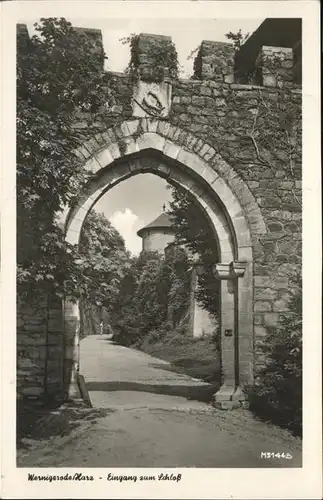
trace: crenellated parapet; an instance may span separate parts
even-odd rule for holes
[[[199,48],[194,61],[194,69],[193,80],[210,81],[226,84],[238,83],[243,84],[251,84],[266,87],[289,88],[298,86],[300,82],[300,59],[299,55],[300,45],[296,45],[294,49],[290,47],[282,47],[267,45],[258,45],[249,49],[248,43],[237,52],[231,43],[203,40]],[[141,80],[148,80],[150,74],[154,71],[156,62],[150,54],[157,41],[160,52],[166,54],[171,44],[171,38],[149,34],[140,34],[138,38],[138,55],[132,62],[137,68],[137,72]],[[165,75],[169,76],[169,69],[166,62],[164,70]]]
[[[226,84],[236,84],[256,85],[266,87],[291,88],[299,86],[301,82],[301,39],[293,38],[287,40],[277,38],[277,34],[268,35],[268,30],[262,35],[261,27],[271,20],[266,20],[237,52],[232,43],[203,40],[197,52],[194,62],[194,68],[192,79],[204,82],[211,81]],[[176,62],[176,49],[170,36],[142,33],[131,38],[130,62],[129,67],[132,74],[136,79],[147,82],[173,81],[177,79]],[[74,27],[75,31],[87,38],[87,43],[93,48],[89,52],[89,57],[93,54],[102,54],[102,70],[104,63],[104,53],[102,31],[97,29]],[[17,29],[18,48],[30,40],[26,25],[18,24]],[[277,40],[283,42],[282,46],[277,46]]]

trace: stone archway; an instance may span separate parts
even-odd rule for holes
[[[228,408],[244,397],[240,388],[253,382],[253,261],[252,238],[266,232],[265,226],[260,210],[246,184],[228,164],[216,153],[215,149],[187,131],[175,126],[164,120],[142,118],[128,121],[95,136],[88,140],[75,152],[84,162],[87,170],[93,173],[91,181],[81,190],[76,204],[65,209],[61,219],[64,224],[67,242],[78,244],[83,223],[89,211],[103,194],[120,182],[131,176],[150,171],[191,192],[208,217],[216,235],[219,249],[220,261],[215,270],[215,279],[221,280],[221,353],[223,384],[215,398],[216,405]],[[65,308],[66,363],[74,365],[78,371],[78,336],[79,314],[78,305],[67,302]]]

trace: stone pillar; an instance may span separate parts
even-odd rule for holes
[[[245,263],[232,262],[231,264],[216,264],[215,273],[215,278],[221,280],[221,361],[223,378],[221,387],[218,392],[214,395],[214,406],[224,409],[230,409],[241,404],[240,403],[244,398],[239,385],[240,381],[239,376],[239,333],[238,329],[239,323],[239,307],[238,302],[239,298],[238,289],[238,278],[244,275]]]
[[[62,302],[49,290],[34,296],[18,294],[17,299],[17,395],[28,398],[32,404],[41,404],[55,401],[59,402],[64,399],[63,368],[63,354],[64,350],[63,343]]]
[[[133,91],[132,104],[133,116],[138,117],[144,117],[165,118],[169,115],[172,97],[172,86],[170,80],[170,68],[166,66],[161,68],[160,61],[155,54],[162,53],[166,54],[172,51],[172,41],[171,37],[161,35],[145,34],[140,34],[137,38],[137,60],[132,62],[136,67],[138,79],[134,84]]]
[[[240,269],[236,267],[236,273],[240,272],[240,276],[237,282],[237,312],[238,326],[239,348],[238,356],[239,368],[239,385],[243,387],[245,385],[251,385],[253,381],[254,348],[253,343],[253,305],[250,300],[250,292],[253,288],[252,267],[253,265],[251,261],[247,263],[243,263],[243,268]]]
[[[79,393],[77,383],[77,376],[79,372],[80,356],[80,317],[79,304],[71,302],[68,298],[64,304],[64,342],[65,346],[64,365],[64,379],[65,391],[70,396],[79,396]]]
[[[169,114],[171,105],[172,93],[172,86],[169,79],[170,67],[159,67],[160,61],[156,57],[156,47],[162,53],[167,54],[172,48],[172,42],[171,37],[159,35],[145,34],[140,34],[137,38],[137,60],[133,62],[136,68],[138,78],[134,85],[133,89],[132,106],[133,116],[138,117],[143,117],[166,118]],[[154,74],[157,70],[158,75]]]

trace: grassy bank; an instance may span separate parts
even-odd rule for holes
[[[192,377],[200,379],[215,385],[220,385],[220,362],[219,355],[214,340],[210,337],[194,338],[175,330],[174,332],[167,332],[161,335],[154,333],[149,335],[136,347],[145,352],[160,359],[170,362],[175,371],[187,374]]]

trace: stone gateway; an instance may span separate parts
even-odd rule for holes
[[[262,41],[261,26],[236,55],[232,44],[203,41],[195,61],[193,78],[185,80],[166,77],[160,82],[149,83],[141,77],[149,68],[150,47],[156,35],[140,34],[138,79],[128,74],[108,73],[117,93],[116,103],[106,106],[106,117],[102,112],[88,123],[87,112],[78,112],[73,127],[79,131],[82,143],[75,153],[92,174],[89,181],[81,187],[74,205],[65,207],[59,217],[69,243],[78,244],[83,224],[88,212],[105,193],[123,180],[141,173],[150,172],[191,193],[210,223],[219,260],[214,270],[214,279],[219,281],[221,296],[220,302],[222,386],[214,397],[215,405],[228,409],[244,400],[244,387],[253,383],[259,369],[264,364],[263,341],[272,326],[277,325],[280,315],[288,311],[289,292],[293,285],[292,277],[301,267],[301,104],[299,40],[287,40],[285,46],[277,47],[275,39]],[[45,393],[64,400],[79,366],[79,305],[71,302],[67,297],[63,306],[56,301],[50,305],[48,319],[45,314],[49,304],[28,304],[18,301],[18,389],[22,395],[42,398]],[[96,43],[102,43],[102,34],[95,30]],[[159,36],[159,44],[169,44],[169,38]],[[17,35],[26,34],[21,25]]]

